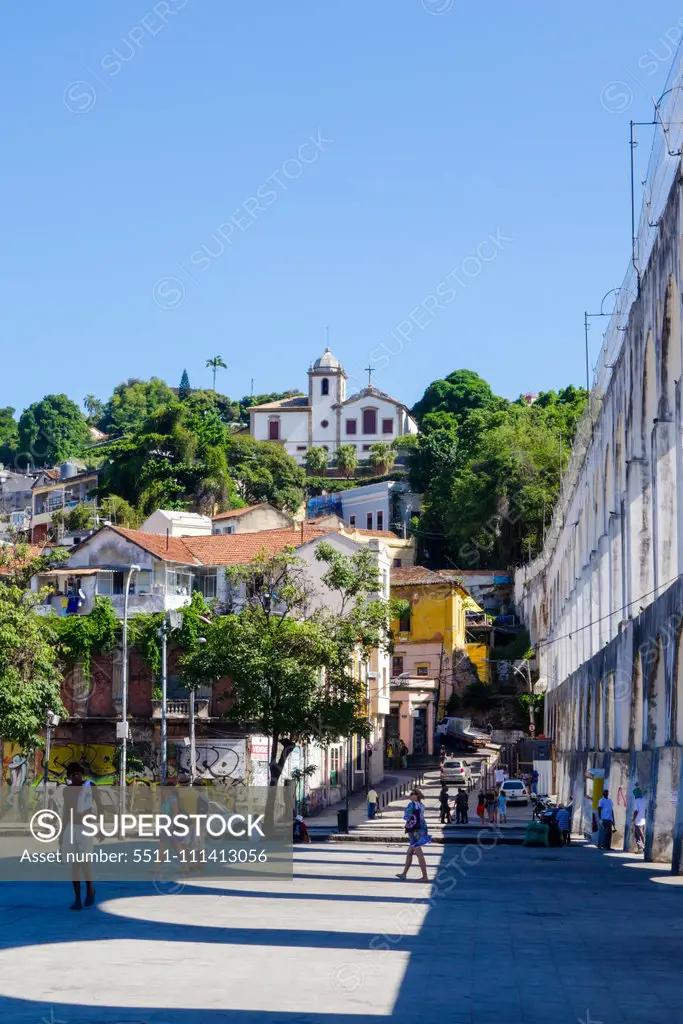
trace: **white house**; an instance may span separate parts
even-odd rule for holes
[[[258,440],[270,440],[282,443],[289,454],[302,463],[308,448],[325,447],[332,458],[339,444],[354,444],[360,457],[365,459],[372,443],[379,441],[390,442],[400,436],[418,433],[417,424],[404,404],[370,385],[352,396],[346,396],[347,374],[339,360],[327,349],[308,369],[308,395],[296,396],[250,408],[250,433]]]
[[[228,510],[213,517],[212,522],[212,534],[220,534],[253,533],[268,530],[292,527],[294,521],[290,516],[266,502],[244,508]]]
[[[211,517],[185,511],[157,509],[142,523],[141,530],[147,533],[162,535],[168,535],[175,538],[191,536],[203,536],[210,535],[212,531],[212,522]]]

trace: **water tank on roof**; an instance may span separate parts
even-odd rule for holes
[[[80,467],[77,463],[70,461],[66,461],[60,465],[60,479],[67,479],[78,475],[81,471]]]

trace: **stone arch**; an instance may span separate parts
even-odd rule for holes
[[[649,463],[651,456],[651,441],[653,422],[657,415],[658,400],[657,395],[657,379],[654,338],[649,330],[646,343],[643,365],[642,410],[640,425],[640,437],[642,444],[642,452]]]
[[[673,688],[672,713],[672,735],[678,744],[683,744],[683,628],[681,628],[677,640],[675,664],[673,677],[674,681]]]
[[[658,635],[650,669],[646,694],[645,706],[647,717],[645,724],[647,747],[663,746],[666,741],[666,725],[667,721],[665,656],[661,639]]]
[[[661,349],[662,408],[663,418],[668,419],[674,419],[675,413],[675,398],[676,382],[681,379],[682,369],[680,299],[677,285],[672,273],[668,281],[664,306]]]
[[[530,629],[530,642],[532,647],[535,647],[538,641],[538,622],[539,620],[537,608],[535,606],[532,611]]]
[[[618,506],[626,486],[625,475],[625,441],[623,417],[621,411],[618,413],[617,425],[615,435],[614,477],[615,493],[615,499]]]
[[[614,673],[609,673],[606,684],[606,717],[605,740],[605,748],[610,751],[616,748],[616,715]]]
[[[616,507],[614,485],[614,474],[612,454],[612,450],[608,442],[606,449],[604,464],[603,484],[604,492],[604,517],[602,525],[602,531],[607,532],[610,521],[610,513],[616,512]]]
[[[586,730],[586,749],[591,750],[595,750],[596,726],[595,703],[595,693],[594,688],[590,683],[588,687],[587,698]]]
[[[631,694],[631,719],[630,724],[629,747],[634,750],[642,750],[643,744],[643,695],[642,664],[640,653],[637,653],[633,675],[633,682]]]

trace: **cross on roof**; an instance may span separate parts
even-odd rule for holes
[[[368,386],[372,388],[372,375],[375,371],[376,372],[372,366],[367,366],[369,367],[364,368],[368,373]]]

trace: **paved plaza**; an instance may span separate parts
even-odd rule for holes
[[[561,850],[484,845],[431,847],[427,855],[435,887],[395,880],[404,852],[398,845],[317,843],[296,850],[294,881],[192,882],[176,893],[156,893],[151,886],[102,885],[94,909],[70,913],[70,885],[3,885],[0,889],[0,1021],[15,1024],[185,1024],[326,1022],[340,1024],[391,1017],[393,1021],[440,1021],[464,1024],[619,1022],[683,1022],[683,887],[663,869],[620,854],[606,855],[580,844]]]

